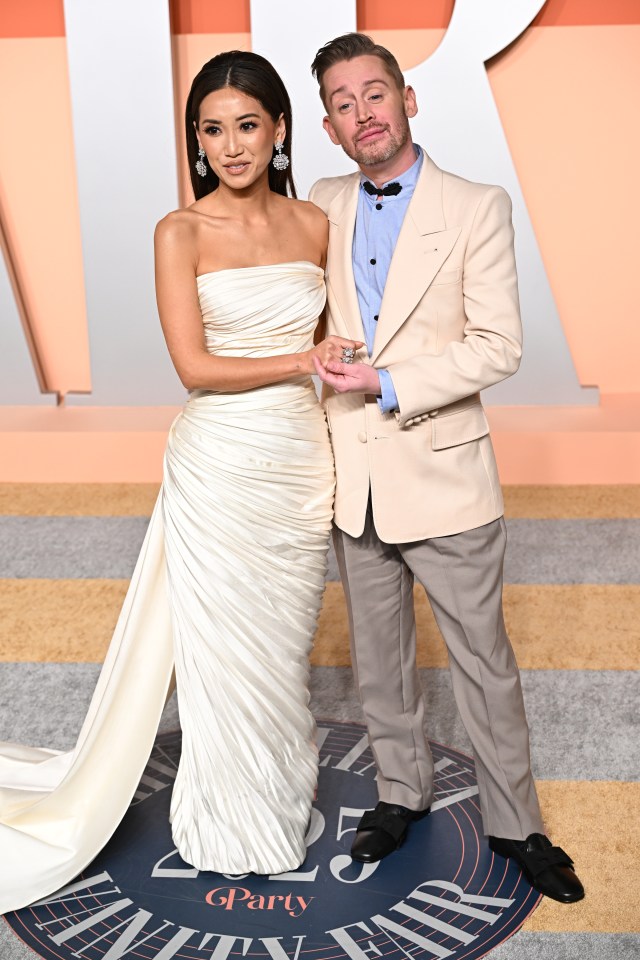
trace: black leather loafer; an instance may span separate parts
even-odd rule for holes
[[[573,860],[559,847],[553,846],[546,836],[533,833],[524,841],[517,841],[489,836],[488,840],[490,849],[503,857],[512,858],[519,864],[532,887],[542,894],[562,903],[572,903],[583,899],[585,894],[583,886],[573,868]]]
[[[422,811],[413,811],[403,806],[380,801],[374,809],[365,813],[359,822],[351,850],[351,857],[357,861],[367,863],[379,861],[400,847],[404,841],[410,823],[421,819],[430,813],[430,807]]]

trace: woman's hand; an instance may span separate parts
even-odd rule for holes
[[[316,374],[316,367],[314,359],[320,362],[323,367],[332,362],[337,363],[341,363],[344,356],[343,350],[352,351],[351,357],[355,356],[355,351],[365,344],[360,341],[356,341],[336,336],[329,336],[316,345],[304,354],[308,373],[312,374]]]

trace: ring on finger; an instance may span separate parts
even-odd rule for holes
[[[355,355],[355,349],[352,347],[342,347],[342,355],[343,359],[349,358],[351,361]]]

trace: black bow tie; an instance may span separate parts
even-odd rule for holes
[[[363,186],[365,190],[369,195],[376,196],[393,196],[397,195],[401,192],[402,188],[401,184],[397,182],[393,182],[382,188],[375,187],[370,181],[364,181]]]

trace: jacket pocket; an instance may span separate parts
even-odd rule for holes
[[[432,449],[438,450],[463,444],[489,434],[489,425],[484,410],[480,404],[476,404],[468,408],[448,415],[439,415],[430,418],[432,433]]]
[[[431,283],[431,286],[435,286],[443,284],[448,284],[460,282],[462,275],[462,271],[460,267],[453,270],[440,270],[434,277]]]

